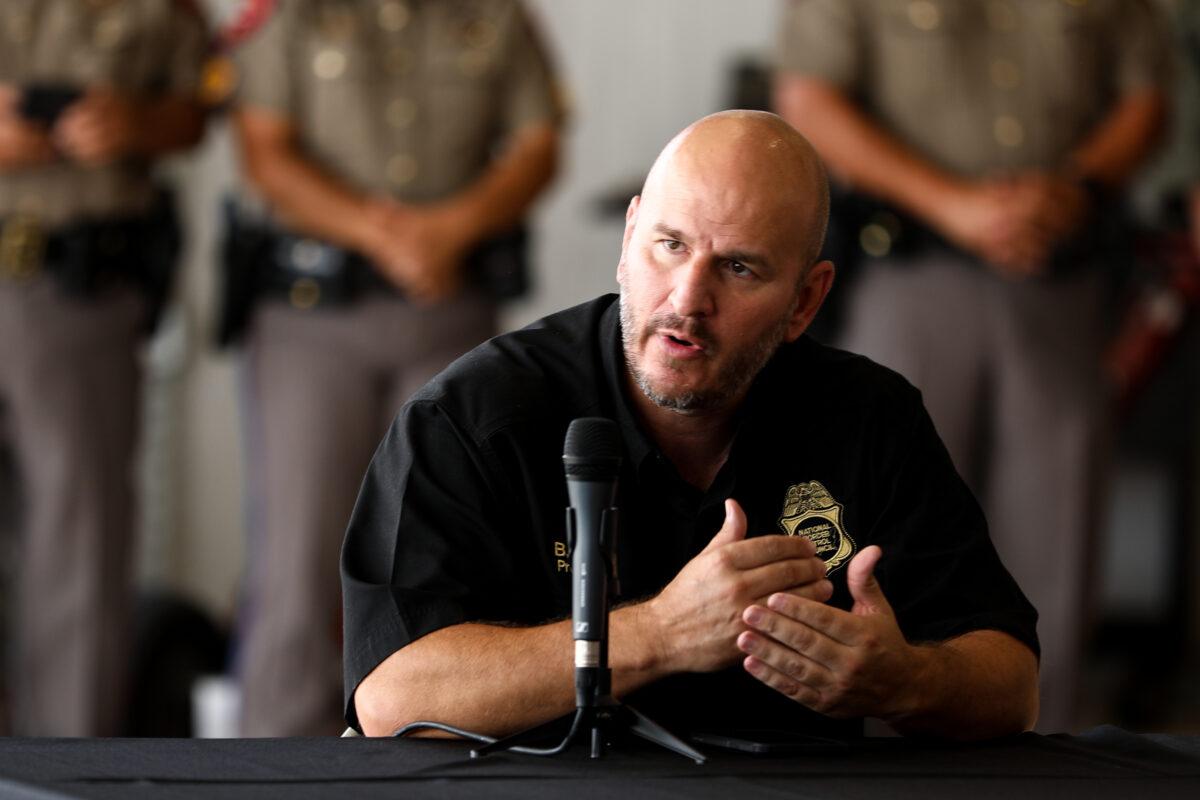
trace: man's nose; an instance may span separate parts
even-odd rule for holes
[[[704,258],[697,257],[692,259],[674,271],[674,283],[670,298],[673,309],[676,314],[683,317],[702,317],[709,316],[715,311],[714,280],[713,272]]]

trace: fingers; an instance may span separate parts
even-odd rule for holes
[[[874,575],[874,570],[882,554],[882,550],[876,544],[865,548],[852,558],[847,568],[847,585],[854,602],[855,610],[885,611],[891,609]]]
[[[725,516],[723,525],[702,552],[708,552],[724,545],[745,539],[747,526],[746,517],[740,505],[736,500],[730,498],[725,501]]]
[[[790,558],[769,563],[744,572],[742,577],[745,594],[764,603],[770,595],[776,592],[786,592],[818,602],[824,602],[832,596],[833,590],[832,583],[825,579],[826,569],[824,562],[816,557]]]
[[[758,656],[793,676],[797,675],[796,670],[792,668],[790,659],[801,656],[808,662],[828,670],[836,669],[844,660],[846,645],[799,621],[759,605],[753,605],[744,610],[742,619],[752,629],[739,635],[737,642],[739,649],[749,654]]]
[[[860,644],[861,618],[849,612],[787,592],[776,592],[768,597],[764,607],[760,605],[751,607],[771,612],[808,628],[839,644],[852,646]]]
[[[747,570],[786,559],[806,559],[815,557],[815,547],[811,541],[801,536],[768,535],[750,538],[729,549],[729,564],[736,569]]]
[[[820,711],[824,709],[820,692],[814,688],[776,669],[768,663],[756,656],[750,655],[743,660],[743,666],[745,670],[761,682],[809,708]]]

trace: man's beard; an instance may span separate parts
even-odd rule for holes
[[[784,340],[790,320],[785,316],[760,340],[742,352],[734,354],[731,360],[718,375],[714,386],[704,390],[689,390],[668,394],[655,388],[637,360],[636,349],[640,333],[623,289],[619,297],[622,339],[627,365],[636,383],[645,396],[659,407],[684,413],[706,411],[725,407],[741,397]],[[708,343],[710,357],[715,357],[717,344],[710,338],[706,323],[668,313],[651,316],[646,323],[646,331],[650,332],[664,328],[688,333]],[[674,368],[669,361],[668,368]]]

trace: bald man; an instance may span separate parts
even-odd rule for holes
[[[817,260],[827,215],[826,181],[810,145],[779,117],[757,112],[727,112],[695,122],[667,145],[629,206],[617,276],[622,291],[548,317],[526,329],[491,340],[450,367],[403,406],[365,478],[343,550],[347,720],[367,735],[386,735],[415,720],[434,720],[498,736],[564,715],[574,709],[570,563],[562,518],[567,499],[561,459],[565,431],[574,417],[601,416],[616,421],[624,450],[618,490],[620,588],[609,624],[613,693],[678,733],[759,729],[842,736],[861,735],[863,717],[883,718],[900,731],[966,739],[1016,733],[1033,725],[1037,710],[1035,613],[995,555],[977,505],[952,466],[913,388],[896,374],[856,356],[825,347],[803,335],[830,288],[834,266]]]

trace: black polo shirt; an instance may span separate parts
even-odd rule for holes
[[[578,416],[604,416],[618,421],[625,452],[618,488],[620,601],[651,597],[709,542],[723,522],[723,500],[736,497],[747,513],[750,536],[796,532],[813,539],[830,566],[834,606],[849,608],[845,561],[868,544],[883,546],[877,577],[909,641],[938,641],[981,628],[1005,631],[1037,650],[1036,613],[997,558],[977,503],[955,471],[914,388],[898,375],[861,357],[826,347],[805,337],[782,347],[756,379],[742,408],[731,453],[708,492],[688,485],[639,427],[626,394],[617,297],[609,295],[543,319],[522,330],[492,339],[455,362],[405,404],[373,459],[351,520],[341,559],[345,614],[345,682],[349,722],[357,724],[351,700],[358,683],[391,653],[433,630],[467,621],[536,624],[571,616],[571,585],[564,527],[567,494],[561,458],[566,428]],[[842,734],[861,729],[861,722],[836,722],[806,709],[750,677],[739,664],[718,673],[677,675],[643,688],[625,700],[674,730],[766,728]]]

